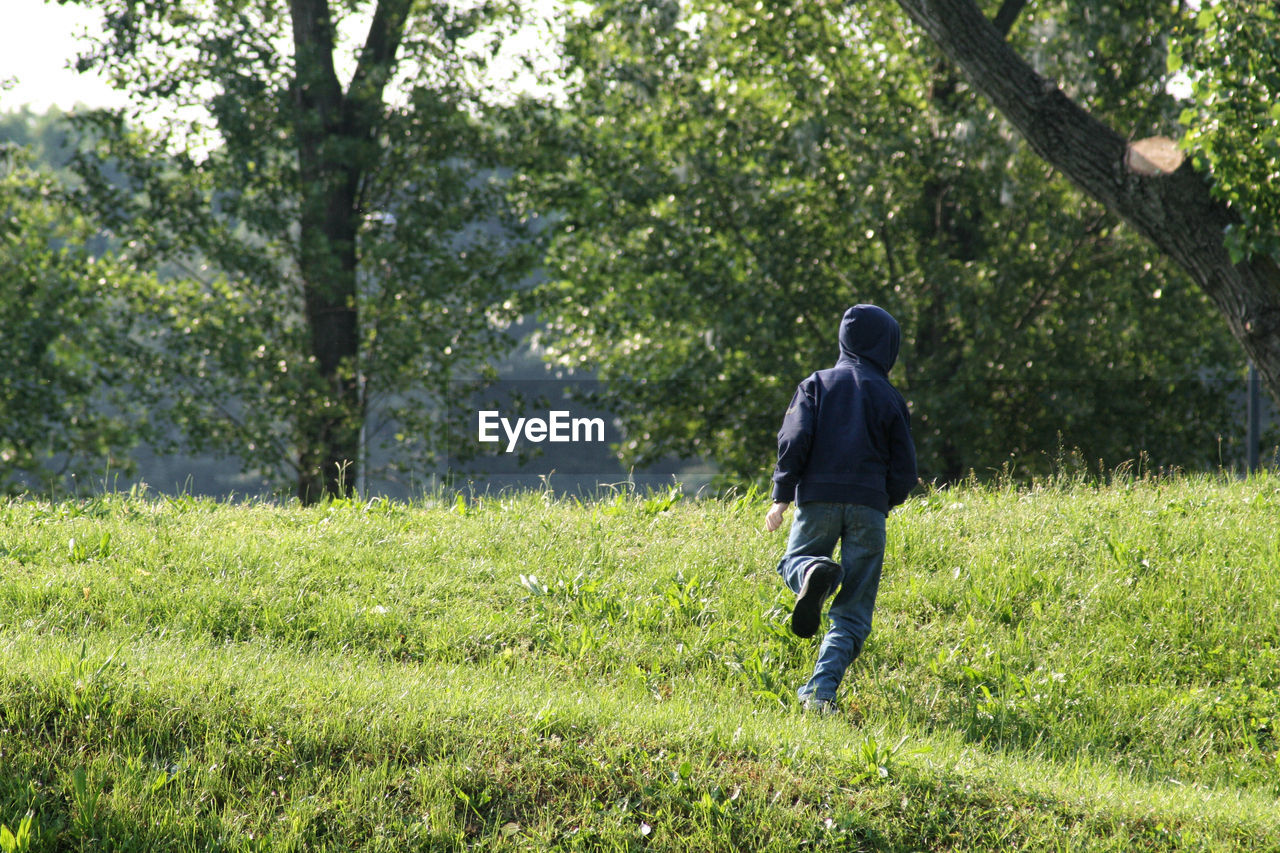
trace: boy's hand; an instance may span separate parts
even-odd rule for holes
[[[784,514],[790,503],[782,502],[774,502],[770,508],[766,516],[765,523],[766,530],[771,533],[778,529],[782,523]]]

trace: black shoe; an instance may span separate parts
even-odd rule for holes
[[[791,628],[794,634],[802,638],[809,638],[814,636],[821,622],[822,606],[826,599],[838,586],[842,577],[842,567],[832,559],[819,557],[814,559],[807,568],[804,582],[796,600],[791,619]]]

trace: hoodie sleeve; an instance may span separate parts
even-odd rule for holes
[[[898,416],[890,428],[890,460],[886,486],[889,508],[901,505],[918,482],[916,453],[910,430],[910,414],[904,402],[900,402]]]
[[[816,389],[811,377],[800,384],[793,396],[778,434],[778,455],[773,477],[773,501],[793,503],[797,485],[807,465],[813,436],[816,410]]]

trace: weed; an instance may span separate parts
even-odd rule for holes
[[[780,707],[792,707],[798,702],[792,686],[785,680],[784,669],[771,653],[756,647],[746,654],[734,650],[731,659],[724,663],[733,672],[739,675],[752,694]]]
[[[0,852],[5,853],[26,853],[31,850],[33,841],[39,835],[38,826],[34,812],[28,811],[24,817],[18,823],[16,831],[4,824],[0,824]]]
[[[856,747],[842,751],[841,758],[849,763],[852,769],[851,784],[857,784],[867,782],[878,784],[888,781],[899,757],[929,753],[930,748],[926,746],[904,752],[903,748],[910,736],[904,735],[891,747],[883,746],[873,733],[866,733]]]
[[[82,839],[89,837],[94,831],[97,823],[99,804],[103,792],[97,783],[91,780],[85,767],[77,766],[72,773],[71,795],[73,808],[72,813],[73,824],[77,832]]]
[[[100,663],[95,666],[88,656],[88,637],[84,637],[77,656],[62,655],[62,663],[64,671],[63,694],[70,717],[74,720],[95,721],[110,707],[110,694],[105,688],[103,676],[113,662],[120,648],[115,649]]]

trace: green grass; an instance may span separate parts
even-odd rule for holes
[[[762,500],[675,500],[669,495],[622,495],[586,503],[539,493],[472,502],[338,502],[316,508],[109,495],[81,501],[0,503],[0,853],[16,850],[970,850],[1280,850],[1280,524],[1280,479],[1238,481],[1210,478],[959,488],[915,498],[890,517],[886,569],[872,637],[845,684],[838,716],[818,719],[797,710],[792,692],[808,675],[816,646],[787,632],[790,596],[773,572],[785,535],[762,533]]]

